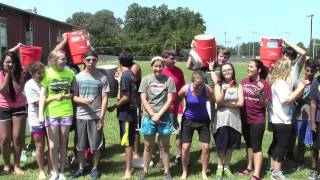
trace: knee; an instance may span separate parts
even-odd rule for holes
[[[202,145],[201,150],[202,148],[202,153],[209,154],[209,150],[210,150],[209,144],[204,144],[206,145]]]
[[[161,146],[160,144],[160,149],[164,152],[168,152],[169,150],[170,145],[168,144],[162,144]]]
[[[149,144],[145,144],[144,147],[144,151],[149,152],[151,152],[153,148],[153,145]]]
[[[9,136],[4,136],[6,137],[2,137],[0,140],[0,142],[1,146],[5,146],[10,144],[11,142],[11,141]]]
[[[185,152],[189,152],[190,150],[190,146],[182,146],[182,151]]]

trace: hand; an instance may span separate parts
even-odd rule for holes
[[[190,45],[190,47],[193,49],[196,45],[196,43],[193,39]]]
[[[314,122],[312,122],[312,125],[311,130],[314,132],[318,131],[317,130],[317,124]]]
[[[116,70],[114,77],[117,82],[120,83],[121,77],[121,73],[117,71]]]
[[[310,80],[306,79],[303,81],[304,86],[305,85],[308,85],[312,82]]]
[[[108,112],[113,112],[116,108],[116,104],[112,105],[114,106],[107,107]]]
[[[215,60],[211,58],[209,62],[209,69],[210,71],[214,71],[215,61]]]
[[[72,98],[72,94],[70,93],[68,94],[64,94],[63,93],[62,98],[71,99]]]
[[[39,122],[44,122],[44,117],[43,116],[39,116],[37,120]]]
[[[84,98],[82,99],[83,103],[84,104],[89,105],[93,103],[94,99],[92,98]]]
[[[63,33],[62,36],[62,41],[67,41],[67,33]]]
[[[160,122],[160,115],[158,113],[154,113],[156,114],[152,114],[154,115],[150,118],[157,123],[158,123],[159,120]]]
[[[259,95],[263,95],[264,87],[263,82],[262,84],[259,80],[257,85],[258,87],[258,89]]]
[[[63,96],[62,94],[58,94],[52,97],[52,98],[59,101],[62,100]]]
[[[97,123],[97,130],[102,130],[104,125],[104,121],[103,118],[99,118],[98,122]]]

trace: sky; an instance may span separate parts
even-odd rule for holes
[[[134,1],[126,0],[38,0],[0,0],[0,2],[12,6],[22,9],[26,9],[36,7],[38,14],[62,21],[64,21],[74,13],[81,11],[93,13],[102,9],[107,9],[114,12],[114,16],[124,19],[128,6],[135,2],[142,6],[152,7],[167,4],[169,9],[174,9],[178,7],[186,7],[193,11],[200,13],[205,21],[206,31],[205,33],[215,35],[218,44],[224,45],[226,36],[227,46],[235,46],[240,43],[245,42],[260,41],[262,37],[282,37],[294,43],[303,42],[307,48],[310,40],[310,30],[311,18],[307,15],[314,14],[313,21],[313,38],[320,38],[320,2],[317,0],[306,0],[302,1],[286,0],[138,0]]]

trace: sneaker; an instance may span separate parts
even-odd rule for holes
[[[234,176],[229,168],[224,168],[223,173],[224,171],[224,174],[228,179],[233,180],[235,179],[235,176]]]
[[[170,173],[169,172],[164,174],[165,180],[173,180],[173,179]]]
[[[76,179],[80,177],[85,176],[84,170],[82,169],[78,169],[75,174],[74,173],[71,177],[71,179]]]
[[[309,175],[308,178],[310,180],[316,180],[317,178],[317,176],[318,174],[316,170],[311,170]]]
[[[20,161],[22,162],[26,162],[28,158],[27,155],[27,153],[24,149],[21,153]]]
[[[222,180],[223,176],[223,168],[217,168],[216,173],[216,179],[218,180]]]
[[[92,169],[90,173],[91,177],[92,180],[95,180],[100,178],[101,174],[100,170],[96,168]]]
[[[61,173],[59,173],[59,175],[58,180],[66,180],[65,176]]]
[[[182,164],[181,157],[180,155],[176,155],[175,159],[175,163],[178,165],[181,165]]]
[[[145,180],[148,174],[146,172],[142,171],[141,176],[140,174],[139,180]]]
[[[286,178],[283,174],[282,171],[279,171],[275,173],[273,172],[272,171],[271,178],[273,180],[286,180]]]
[[[50,180],[58,180],[59,176],[59,173],[55,172],[54,171],[49,179]]]

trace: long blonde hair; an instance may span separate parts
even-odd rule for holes
[[[271,71],[267,79],[268,81],[271,85],[275,83],[275,82],[279,80],[283,80],[289,83],[290,83],[291,79],[290,75],[291,71],[291,61],[286,59],[282,59],[278,61],[277,61],[275,65],[273,66]]]

